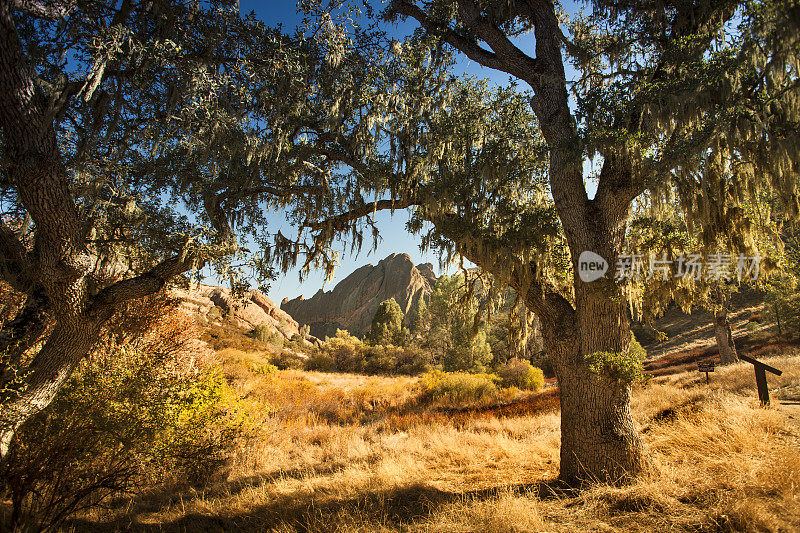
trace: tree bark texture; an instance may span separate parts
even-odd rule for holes
[[[714,322],[715,336],[720,356],[720,363],[724,365],[738,362],[739,360],[732,331],[728,317],[727,309],[723,308],[716,311],[714,317]]]

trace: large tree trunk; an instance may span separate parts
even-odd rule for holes
[[[723,306],[721,309],[716,311],[714,319],[715,333],[716,341],[719,349],[720,359],[720,363],[724,365],[734,363],[739,361],[730,323],[727,314],[727,309]]]
[[[603,372],[594,372],[589,367],[586,356],[596,352],[626,352],[630,341],[630,323],[624,303],[607,296],[608,285],[599,280],[597,285],[586,291],[578,298],[576,312],[566,300],[551,308],[561,310],[540,318],[545,345],[555,371],[559,386],[561,409],[561,453],[560,478],[571,485],[584,481],[596,481],[616,483],[630,480],[647,467],[648,459],[630,410],[630,384]]]
[[[597,479],[608,482],[627,481],[642,471],[648,461],[630,410],[630,383],[616,375],[613,369],[591,370],[586,361],[587,356],[598,352],[615,353],[628,353],[631,338],[630,323],[625,300],[612,280],[601,279],[589,284],[576,283],[576,325],[579,332],[578,356],[559,366],[559,385],[561,389],[562,433],[561,478],[570,481],[581,479]]]
[[[622,382],[607,372],[594,373],[588,368],[587,357],[598,352],[625,353],[629,348],[631,332],[626,299],[622,287],[615,282],[613,270],[622,247],[630,203],[638,192],[632,182],[633,172],[630,159],[624,151],[606,153],[594,199],[589,199],[583,179],[583,158],[575,121],[569,108],[557,17],[549,7],[540,12],[540,19],[535,21],[536,60],[545,64],[553,78],[547,80],[530,79],[536,97],[530,101],[550,150],[549,181],[557,213],[563,227],[572,258],[575,304],[571,324],[559,323],[549,337],[557,344],[566,326],[576,331],[576,341],[547,347],[555,352],[551,358],[559,383],[562,413],[561,479],[570,482],[580,480],[625,481],[639,474],[648,462],[630,410],[630,383]],[[579,256],[585,251],[595,252],[608,262],[609,270],[603,278],[590,282],[583,282],[579,275]]]
[[[587,367],[575,367],[557,371],[559,381],[561,409],[561,451],[560,478],[572,485],[583,480],[616,483],[627,482],[643,470],[648,462],[630,411],[630,385],[592,373]]]

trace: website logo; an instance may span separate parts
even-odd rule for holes
[[[578,273],[581,280],[586,283],[591,282],[604,277],[609,268],[608,262],[601,256],[591,251],[586,250],[581,253],[578,260]]]

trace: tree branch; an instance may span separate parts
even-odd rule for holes
[[[34,17],[45,19],[51,21],[56,21],[66,17],[77,7],[77,0],[54,0],[46,3],[41,1],[31,0],[13,0],[13,9]]]
[[[324,186],[312,185],[300,185],[280,187],[279,186],[263,185],[263,186],[244,188],[222,193],[220,196],[220,203],[223,201],[235,200],[262,194],[267,194],[278,197],[284,197],[301,194],[323,194],[328,191]]]
[[[163,288],[172,278],[189,270],[195,266],[196,254],[180,254],[163,261],[148,271],[138,276],[117,282],[105,288],[92,298],[89,314],[103,315],[112,313],[118,305],[130,300],[144,297],[157,292]]]
[[[486,67],[514,74],[506,70],[506,66],[496,54],[479,46],[475,41],[460,34],[446,25],[432,19],[419,7],[409,1],[394,1],[389,8],[389,13],[414,18],[428,32],[438,37],[466,55],[471,59]]]
[[[480,8],[471,0],[463,0],[458,3],[460,15],[464,23],[491,47],[503,66],[500,70],[524,80],[535,90],[539,84],[540,66],[538,61],[521,51],[495,23],[489,18],[481,15]],[[536,19],[531,15],[532,20]]]
[[[313,230],[321,230],[326,229],[334,232],[338,232],[346,228],[348,223],[369,215],[376,211],[404,209],[419,204],[411,199],[388,200],[387,199],[366,203],[361,206],[319,222],[307,224],[307,227]]]
[[[438,215],[421,215],[425,220],[433,224],[440,233],[455,244],[456,250],[459,254],[493,275],[502,282],[518,291],[525,299],[527,306],[544,320],[550,312],[562,318],[569,312],[575,313],[570,303],[554,289],[535,279],[532,271],[522,273],[523,269],[533,269],[533,265],[520,263],[509,268],[509,260],[505,258],[494,262],[486,260],[487,255],[479,253],[479,249],[485,249],[493,244],[484,242],[477,244],[474,234],[470,234],[471,245],[465,242],[462,236],[448,230],[448,226],[458,222],[458,215],[453,213]],[[378,211],[403,209],[421,204],[421,202],[406,198],[396,200],[384,199],[367,203],[319,222],[306,224],[308,228],[318,231],[322,230],[334,234],[345,229],[349,223]]]

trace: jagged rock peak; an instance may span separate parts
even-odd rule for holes
[[[310,326],[312,335],[321,338],[334,335],[337,329],[346,329],[354,334],[361,335],[369,331],[372,319],[380,303],[390,298],[395,298],[406,316],[406,326],[411,320],[411,312],[420,298],[428,299],[436,280],[436,276],[430,263],[415,266],[408,253],[392,254],[379,261],[377,265],[367,264],[357,269],[341,281],[330,291],[319,291],[310,299],[297,298],[282,302],[281,308],[299,322]]]

